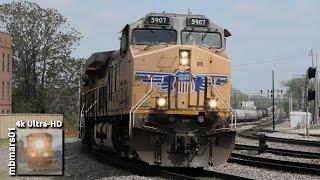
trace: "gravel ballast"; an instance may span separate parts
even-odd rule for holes
[[[37,180],[48,179],[76,179],[74,180],[83,179],[126,179],[131,180],[136,179],[140,180],[149,179],[158,179],[160,178],[155,178],[140,176],[134,174],[108,165],[104,163],[99,162],[90,157],[90,155],[80,150],[82,145],[78,139],[67,139],[65,142],[65,167],[64,176],[44,176],[38,177],[26,176],[22,176],[10,177],[8,174],[8,170],[7,165],[9,157],[8,154],[8,147],[4,146],[0,147],[0,164],[1,170],[0,179],[27,179]]]
[[[217,167],[208,167],[209,170],[212,170],[217,171],[222,173],[226,173],[235,175],[249,178],[253,179],[264,180],[285,179],[295,179],[314,180],[319,180],[320,176],[315,176],[300,174],[303,172],[299,172],[299,174],[285,172],[280,171],[276,171],[265,169],[247,166],[231,163],[226,163],[222,165]]]

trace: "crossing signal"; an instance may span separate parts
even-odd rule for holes
[[[315,91],[313,90],[309,90],[308,93],[308,100],[310,101],[315,100]]]
[[[308,79],[311,79],[315,77],[316,73],[316,68],[310,67],[308,69],[307,76],[308,74]]]

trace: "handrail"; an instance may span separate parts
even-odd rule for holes
[[[96,100],[87,108],[89,109],[85,110],[85,114],[86,113],[91,109],[92,109],[92,108],[97,102],[97,100]]]
[[[132,152],[133,148],[133,140],[132,142],[133,137],[133,133],[132,133],[134,125],[135,117],[134,115],[138,108],[139,109],[141,107],[148,98],[152,92],[153,85],[152,87],[153,82],[153,78],[151,75],[150,82],[150,86],[149,90],[135,105],[130,109],[129,116],[129,131],[130,145],[130,149]]]
[[[80,115],[79,126],[81,129],[83,126],[82,119],[84,115],[83,110],[84,112],[85,103],[83,103],[83,105],[80,111]]]
[[[84,113],[83,113],[85,105],[85,104],[84,102],[80,112],[80,116],[83,116]]]
[[[224,105],[231,113],[231,128],[234,129],[232,128],[236,129],[236,114],[232,107],[231,108],[230,104],[227,103],[219,91],[220,90],[218,90],[213,86],[212,86],[214,90],[218,96],[218,97],[220,100]]]

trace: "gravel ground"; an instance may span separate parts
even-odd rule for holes
[[[159,178],[153,178],[140,176],[132,174],[132,173],[115,168],[103,163],[98,162],[90,157],[90,155],[83,153],[79,150],[81,145],[79,141],[75,139],[67,139],[65,142],[65,167],[64,176],[60,176],[44,177],[46,176],[38,177],[27,177],[17,176],[13,178],[7,175],[8,171],[7,166],[8,158],[8,147],[0,147],[0,165],[1,169],[0,179],[19,179],[17,180],[26,179],[38,180],[47,179],[91,179],[124,179],[131,180],[136,179],[140,180],[149,179],[161,179]]]
[[[300,174],[296,174],[285,172],[279,171],[275,171],[264,169],[253,167],[241,165],[230,163],[226,163],[222,165],[217,167],[211,167],[207,168],[210,170],[214,170],[219,172],[226,173],[249,178],[261,180],[267,180],[282,179],[289,180],[294,179],[319,180],[320,176],[313,176]]]
[[[267,145],[272,148],[284,149],[291,150],[303,151],[312,152],[320,152],[320,147],[312,146],[307,146],[295,144],[290,144],[278,142],[268,142],[267,140]],[[236,136],[236,138],[235,142],[238,144],[253,145],[257,146],[259,145],[259,141],[257,140],[247,138]],[[243,131],[254,127],[257,126],[256,124],[252,125],[249,124],[245,126],[238,126],[240,127],[236,130],[239,132]],[[285,123],[280,123],[282,124],[278,124],[275,126],[284,126]],[[270,127],[266,127],[268,128],[263,128],[266,129],[270,129]],[[260,122],[263,122],[265,120],[260,120]]]
[[[253,167],[241,165],[231,163],[227,163],[223,165],[218,167],[209,167],[209,168],[220,172],[233,174],[242,176],[254,179],[308,179],[320,179],[320,176],[314,176],[301,174],[299,171],[297,174],[285,172],[271,170]],[[309,163],[320,164],[320,159],[314,159],[298,158],[287,156],[280,156],[269,153],[264,153],[259,155],[254,151],[240,150],[238,151],[236,150],[233,152],[267,158],[283,160],[301,162]],[[277,142],[267,142],[268,147],[283,149],[302,151],[313,152],[320,152],[320,147],[312,146],[306,146],[293,144],[289,144]],[[257,140],[236,136],[236,143],[239,144],[252,145],[259,146],[259,141]],[[239,132],[255,127],[257,125],[247,125],[238,128]]]
[[[300,162],[314,164],[320,164],[320,159],[316,159],[300,158],[293,157],[289,156],[285,156],[275,155],[271,153],[266,153],[258,154],[257,151],[245,150],[234,150],[233,152],[241,154],[255,156],[264,158],[273,159],[281,160],[286,161]]]
[[[9,158],[8,155],[8,147],[4,146],[0,146],[0,179],[2,179],[6,175],[8,171],[7,164]]]
[[[302,151],[309,152],[320,152],[320,147],[314,146],[306,146],[302,145],[290,144],[278,142],[268,142],[267,140],[267,145],[271,148],[285,149],[290,150]],[[235,142],[238,144],[253,145],[258,146],[259,144],[259,142],[260,141],[247,138],[237,136]]]

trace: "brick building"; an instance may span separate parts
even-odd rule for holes
[[[10,35],[4,32],[0,32],[0,114],[7,114],[11,113],[11,99],[12,79],[12,54],[11,37]]]

